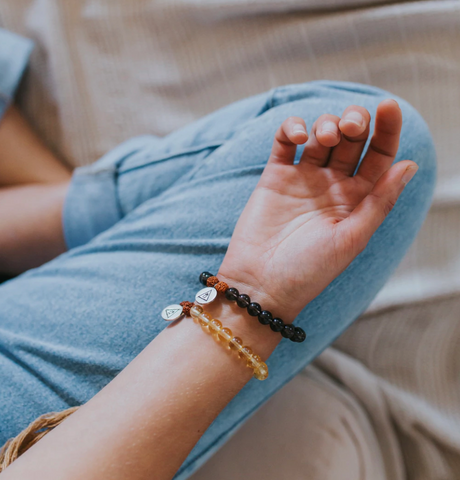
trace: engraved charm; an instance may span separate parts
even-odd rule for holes
[[[166,321],[173,321],[178,319],[182,317],[183,315],[183,309],[181,305],[177,304],[173,304],[168,306],[162,310],[161,314],[162,318]]]
[[[215,299],[217,295],[217,291],[215,288],[211,287],[206,287],[197,292],[197,293],[195,297],[195,302],[199,304],[203,305],[211,303]]]

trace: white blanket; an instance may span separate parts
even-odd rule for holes
[[[434,204],[420,235],[394,277],[381,292],[366,315],[356,323],[310,367],[274,397],[244,428],[193,477],[197,480],[241,478],[333,480],[460,479],[460,161],[460,1],[454,0],[391,2],[372,0],[75,0],[0,0],[0,25],[33,38],[38,44],[20,98],[22,108],[44,139],[71,166],[94,162],[100,155],[126,138],[147,132],[162,135],[232,101],[279,85],[326,78],[374,84],[409,100],[425,117],[433,132],[439,157],[439,179]],[[277,403],[285,405],[280,418]]]

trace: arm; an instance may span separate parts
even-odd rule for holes
[[[252,371],[240,360],[227,352],[189,318],[165,330],[105,388],[29,451],[15,462],[1,475],[6,479],[35,478],[38,471],[42,479],[129,479],[171,479],[202,434],[219,413],[251,377]],[[270,331],[254,332],[249,326],[254,322],[242,318],[240,313],[234,314],[227,304],[219,318],[266,359],[281,338]]]
[[[353,259],[364,247],[416,170],[414,162],[402,161],[390,168],[397,150],[401,119],[399,108],[394,103],[384,102],[377,112],[376,131],[370,148],[357,175],[352,174],[359,159],[359,152],[345,155],[346,162],[335,162],[329,148],[340,143],[339,126],[342,133],[364,143],[368,133],[369,116],[361,130],[335,117],[337,128],[336,140],[329,132],[321,132],[322,117],[314,126],[299,168],[292,164],[297,144],[305,143],[307,137],[303,120],[296,118],[289,118],[278,131],[269,162],[238,223],[219,273],[219,278],[247,293],[268,309],[280,313],[285,321],[292,321],[304,306],[323,290]],[[249,379],[251,374],[234,355],[229,355],[189,319],[170,326],[154,339],[141,354],[104,389],[27,452],[2,474],[5,480],[33,478],[38,470],[43,478],[75,480],[79,479],[144,480],[154,477],[159,480],[171,479],[204,431]],[[280,338],[264,326],[259,325],[226,302],[217,302],[207,309],[213,317],[217,317],[265,360],[275,348]]]

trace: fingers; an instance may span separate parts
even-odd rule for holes
[[[320,166],[325,166],[329,159],[333,147],[339,143],[340,139],[340,133],[339,126],[340,118],[337,116],[329,114],[324,114],[317,119],[313,126],[308,140],[301,158],[301,163],[308,163]]]
[[[349,217],[338,224],[338,229],[344,229],[343,233],[352,235],[354,242],[354,246],[358,253],[364,249],[371,237],[392,209],[404,188],[417,172],[418,168],[417,163],[407,160],[397,163],[386,172],[377,182],[371,191],[352,212]]]
[[[341,172],[346,175],[351,176],[354,174],[369,134],[370,113],[364,107],[358,106],[349,106],[344,112],[338,126],[342,135],[340,142],[333,150],[330,156],[327,167]]]
[[[301,160],[301,164],[307,163],[330,168],[349,176],[354,174],[369,134],[370,113],[364,107],[356,106],[350,106],[344,112],[341,119],[335,115],[325,114],[319,117],[314,124],[308,138],[304,120],[299,117],[290,117],[284,121],[276,133],[269,162],[283,164],[293,164],[295,158],[296,146],[306,142]],[[367,152],[358,170],[357,174],[372,185],[389,169],[395,158],[399,145],[399,137],[402,124],[402,113],[396,101],[392,100],[385,100],[377,106],[375,129]]]
[[[304,144],[308,138],[306,127],[304,120],[299,117],[290,117],[285,120],[276,132],[274,141],[270,157],[268,161],[270,163],[285,164],[283,165],[293,164],[295,157],[297,145]]]
[[[399,145],[399,138],[402,125],[402,113],[396,101],[392,100],[385,100],[378,105],[376,115],[375,130],[367,152],[356,174],[373,184],[389,169],[395,158]]]

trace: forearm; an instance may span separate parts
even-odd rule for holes
[[[156,480],[165,480],[172,477],[206,429],[228,403],[251,378],[252,370],[232,352],[225,349],[188,317],[167,328],[152,341],[137,358],[97,395],[18,460],[4,474],[6,479],[31,478],[39,472],[42,477],[50,480],[65,478],[69,480],[84,479],[138,480],[151,479],[154,471]],[[210,305],[205,310],[219,319],[265,360],[275,348],[281,337],[234,305],[223,299]]]

